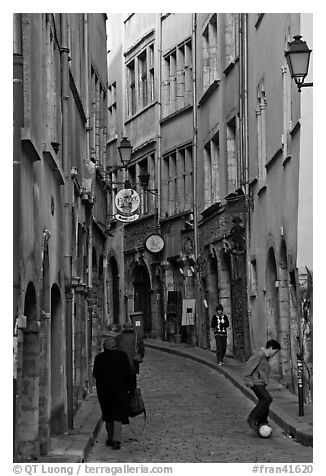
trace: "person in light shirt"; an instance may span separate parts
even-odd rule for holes
[[[273,339],[271,339],[266,342],[266,346],[254,353],[248,360],[245,367],[244,380],[245,384],[253,391],[258,399],[257,404],[248,417],[247,422],[252,429],[257,430],[260,425],[264,424],[268,424],[269,407],[272,402],[272,397],[266,388],[269,380],[270,367],[269,366],[269,359],[277,354],[281,348],[279,342]]]

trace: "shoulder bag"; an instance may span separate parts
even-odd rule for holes
[[[134,392],[131,395],[130,402],[129,400],[128,416],[130,417],[134,417],[143,413],[146,419],[146,411],[141,392],[140,388],[136,388]]]

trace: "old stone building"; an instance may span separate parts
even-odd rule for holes
[[[109,112],[112,133],[108,149],[108,162],[114,186],[109,195],[112,218],[114,214],[114,196],[127,178],[141,196],[140,220],[124,225],[112,219],[110,226],[112,236],[108,244],[109,294],[119,296],[118,304],[109,304],[109,323],[122,322],[134,313],[142,313],[145,335],[180,341],[213,349],[215,344],[210,329],[210,321],[218,302],[222,303],[231,323],[228,333],[228,355],[244,360],[271,337],[281,340],[282,352],[274,370],[276,377],[294,391],[297,371],[296,352],[305,350],[306,382],[311,381],[312,256],[302,244],[305,236],[311,245],[311,177],[308,160],[312,150],[311,127],[311,93],[306,90],[299,95],[287,69],[285,52],[292,37],[303,32],[311,43],[310,15],[292,14],[221,13],[147,14],[109,15],[109,76],[113,97]],[[116,147],[123,136],[130,140],[134,150],[129,165],[116,176],[114,166],[120,165]],[[152,233],[163,237],[164,247],[151,252],[146,247],[145,238]],[[140,186],[143,170],[150,180],[147,191]],[[306,314],[302,318],[302,290]],[[306,399],[312,393],[307,386]]]
[[[14,226],[14,303],[13,307],[14,329],[14,458],[18,461],[34,460],[48,451],[51,436],[72,429],[74,416],[80,402],[90,389],[92,357],[98,349],[98,336],[103,327],[104,307],[106,201],[105,182],[100,172],[106,161],[107,106],[106,14],[18,13],[14,15]]]
[[[248,248],[249,302],[252,347],[257,348],[268,338],[277,338],[281,345],[281,351],[274,363],[273,371],[277,378],[292,390],[297,392],[297,354],[303,359],[305,395],[307,401],[312,398],[312,278],[313,267],[312,258],[312,88],[303,88],[301,94],[292,78],[284,53],[295,35],[301,35],[312,49],[312,14],[248,14],[246,24],[248,56],[248,92],[249,190],[252,201],[252,209],[250,215],[249,244]],[[273,32],[273,43],[266,40]]]
[[[112,29],[109,59],[109,82],[114,86],[118,108],[114,111],[115,135],[108,149],[109,163],[115,160],[114,142],[119,140],[118,134],[127,136],[133,146],[133,152],[127,175],[143,197],[140,221],[122,226],[112,221],[110,225],[118,230],[119,238],[113,236],[109,253],[117,259],[121,255],[121,236],[124,236],[124,258],[115,264],[119,277],[124,276],[125,303],[120,297],[120,305],[126,318],[133,312],[143,312],[145,334],[214,348],[209,329],[210,320],[218,301],[223,304],[234,325],[230,330],[229,352],[244,359],[249,353],[247,310],[245,241],[243,236],[241,249],[236,249],[229,237],[235,221],[241,229],[245,229],[247,204],[242,187],[244,180],[244,167],[240,153],[239,70],[239,35],[240,15],[202,14],[132,14],[127,16],[113,15],[109,20]],[[163,235],[164,247],[160,253],[149,253],[144,244],[144,238],[154,232]],[[139,187],[139,172],[144,168],[150,175],[149,189],[156,190],[153,195]],[[138,298],[138,288],[145,294]]]
[[[13,258],[14,294],[13,317],[14,347],[14,399],[15,461],[26,461],[47,453],[51,436],[73,429],[75,411],[92,386],[91,367],[95,353],[100,350],[100,338],[107,328],[133,319],[146,337],[157,338],[215,350],[210,322],[218,302],[229,317],[227,356],[242,360],[272,337],[279,340],[283,349],[272,370],[276,379],[297,392],[297,357],[303,360],[305,399],[312,399],[312,87],[299,92],[289,73],[285,53],[292,36],[301,34],[312,48],[311,14],[191,13],[108,14],[102,14],[32,13],[14,15],[14,143]],[[122,194],[129,193],[130,209],[136,204],[135,216],[126,220],[118,213]],[[130,141],[132,149],[129,163],[122,167],[119,148]]]

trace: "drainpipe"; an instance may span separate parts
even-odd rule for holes
[[[72,210],[72,186],[70,172],[71,168],[69,152],[69,59],[68,36],[68,13],[61,13],[61,46],[60,50],[61,56],[61,72],[62,94],[62,146],[63,168],[65,180],[64,187],[64,265],[65,287],[66,311],[66,374],[67,396],[67,419],[68,429],[73,429],[73,397],[72,364],[72,252],[71,248],[72,238],[71,234]]]
[[[156,184],[158,191],[156,199],[157,211],[157,229],[160,234],[161,205],[161,177],[162,175],[161,170],[162,166],[161,149],[162,139],[161,128],[161,124],[160,122],[162,114],[162,41],[162,14],[158,12],[157,32],[158,44],[157,48],[158,52],[158,85],[157,89],[158,93],[158,109],[157,132],[157,157],[158,163],[156,168],[157,172],[157,182]],[[165,277],[161,259],[160,276],[160,308],[163,331],[163,340],[167,341],[167,315],[166,310],[167,296],[165,288]]]
[[[157,171],[157,187],[158,191],[157,200],[157,215],[158,213],[157,222],[157,227],[159,232],[160,230],[161,206],[161,169],[162,165],[161,154],[161,123],[160,123],[162,111],[162,90],[161,86],[162,82],[162,22],[161,13],[158,13],[158,89],[158,107],[157,136],[158,140],[157,145],[157,154],[158,164],[156,169]]]
[[[84,12],[84,32],[85,54],[84,58],[85,80],[85,104],[86,126],[86,154],[85,159],[87,167],[90,162],[90,119],[89,96],[89,56],[88,43],[89,39],[88,26],[88,14]],[[89,218],[89,224],[88,231],[89,229],[88,242],[88,280],[87,284],[89,290],[92,286],[92,211]],[[89,370],[89,313],[88,304],[85,319],[86,319],[85,326],[85,342],[86,364],[85,372],[87,383],[90,381]]]
[[[14,336],[14,361],[13,384],[13,453],[15,459],[16,451],[16,410],[17,388],[17,365],[18,329],[16,324],[20,311],[20,272],[21,250],[21,218],[22,214],[21,199],[21,129],[23,126],[23,113],[24,109],[23,100],[23,62],[22,39],[22,14],[14,12],[13,17],[14,22],[13,29],[13,117],[14,126],[13,131],[14,135],[13,140],[13,185],[15,192],[13,195],[13,247],[14,251],[13,256],[13,314]]]
[[[193,94],[193,209],[194,241],[194,255],[195,263],[197,263],[198,253],[198,208],[197,185],[197,152],[198,148],[197,143],[197,136],[198,132],[197,125],[197,94],[196,61],[196,38],[197,18],[197,14],[193,12],[192,17],[192,72]],[[195,286],[196,317],[195,340],[198,336],[200,327],[199,324],[198,319],[200,304],[200,285],[199,274],[197,272],[196,277],[197,282]]]
[[[240,92],[242,98],[243,142],[243,151],[244,171],[243,175],[245,191],[245,196],[247,200],[246,227],[245,233],[246,239],[246,257],[247,279],[247,316],[250,336],[249,337],[249,346],[254,348],[255,344],[251,320],[251,304],[250,300],[251,272],[250,247],[251,230],[250,227],[250,205],[249,170],[249,162],[248,117],[248,27],[248,14],[241,14],[241,20],[240,24],[241,32],[241,52],[242,60],[240,68],[241,87]],[[251,353],[251,348],[248,349],[248,354]]]

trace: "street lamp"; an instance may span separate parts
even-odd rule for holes
[[[119,153],[122,164],[125,169],[128,165],[131,159],[132,149],[131,143],[129,141],[126,137],[123,137],[118,148]]]
[[[297,35],[293,37],[295,41],[289,42],[289,49],[285,53],[291,76],[294,80],[297,86],[300,93],[302,87],[306,87],[313,86],[313,83],[304,83],[304,80],[308,73],[310,56],[312,50],[309,49],[306,42],[301,40],[302,36],[301,35]]]

